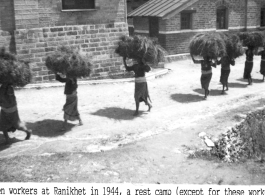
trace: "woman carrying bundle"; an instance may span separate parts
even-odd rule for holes
[[[258,55],[262,56],[261,57],[260,69],[260,73],[264,76],[263,77],[262,81],[264,82],[265,72],[265,48],[263,48],[263,50],[259,52],[258,51]]]
[[[216,67],[216,64],[212,62],[212,61],[208,56],[204,56],[203,59],[204,60],[195,60],[193,56],[191,56],[194,63],[199,64],[201,64],[201,69],[202,73],[201,78],[201,85],[204,90],[205,90],[205,94],[204,99],[207,99],[207,97],[209,94],[209,84],[211,80],[212,76],[212,66],[215,67]]]
[[[251,85],[252,85],[252,81],[251,74],[253,67],[253,65],[254,47],[251,47],[249,46],[245,53],[246,53],[246,60],[245,62],[244,77],[242,78],[247,79],[248,79],[248,84]]]
[[[8,132],[15,132],[17,129],[21,131],[24,131],[27,135],[25,139],[27,140],[30,139],[31,134],[31,130],[28,130],[23,122],[21,122],[19,116],[18,112],[16,99],[13,87],[13,85],[9,83],[3,83],[0,88],[0,104],[1,108],[0,123],[0,128],[3,133],[5,137],[6,143],[7,144],[9,143],[9,139]]]
[[[228,85],[228,79],[230,72],[230,64],[234,66],[235,64],[235,62],[233,58],[232,60],[229,56],[226,56],[222,57],[220,61],[217,61],[217,65],[221,64],[221,73],[220,82],[221,82],[223,86],[223,90],[222,90],[221,94],[225,94],[224,93],[225,86],[227,91],[229,90]]]
[[[78,87],[76,78],[68,78],[70,77],[63,78],[59,75],[56,72],[56,80],[65,83],[65,88],[64,93],[66,96],[66,102],[64,106],[63,105],[64,117],[64,122],[62,130],[66,130],[67,121],[70,120],[70,121],[79,120],[79,125],[83,125],[82,121],[79,114],[77,106],[78,106],[77,87]]]
[[[144,101],[147,106],[148,104],[148,111],[150,112],[152,107],[151,103],[148,101],[151,101],[150,98],[148,90],[148,87],[145,75],[145,72],[149,72],[151,69],[150,67],[142,62],[142,60],[137,60],[137,64],[133,64],[135,65],[128,67],[126,61],[126,57],[123,57],[124,64],[127,71],[134,71],[135,75],[135,92],[134,96],[136,105],[136,112],[135,110],[134,116],[136,116],[138,115],[139,107],[140,102]]]

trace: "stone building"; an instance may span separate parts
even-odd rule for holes
[[[136,9],[140,6],[148,1],[149,0],[127,0],[127,13],[129,13]],[[128,24],[129,30],[130,35],[134,34],[134,31],[133,18],[131,17],[126,19],[129,19],[127,20]]]
[[[126,13],[126,0],[1,0],[0,9],[0,46],[4,46],[13,52],[17,54],[20,59],[30,60],[32,69],[34,73],[34,82],[43,82],[55,79],[54,75],[45,68],[45,59],[48,54],[57,50],[60,45],[68,45],[80,47],[84,51],[90,56],[94,66],[93,67],[92,77],[105,77],[109,75],[120,73],[124,71],[121,58],[114,54],[115,47],[120,36],[128,33],[128,29]]]
[[[133,18],[134,33],[145,35],[152,37],[157,37],[161,45],[171,54],[188,53],[188,47],[191,37],[200,32],[219,31],[230,31],[253,30],[265,30],[265,0],[172,0],[168,1],[162,0],[150,0],[128,14],[128,17]]]

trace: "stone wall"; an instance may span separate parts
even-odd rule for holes
[[[96,9],[88,11],[62,11],[62,4],[61,0],[15,0],[15,13],[16,29],[27,29],[44,27],[51,26],[77,25],[100,24],[112,23],[117,22],[125,22],[126,14],[125,9],[125,5],[124,0],[96,0]]]
[[[79,47],[89,56],[93,65],[92,78],[103,78],[111,75],[124,73],[121,58],[114,53],[118,40],[121,35],[128,35],[128,26],[126,22],[125,0],[96,0],[96,8],[92,10],[80,11],[68,11],[62,10],[62,4],[61,0],[2,0],[5,1],[0,6],[1,11],[8,10],[5,12],[1,12],[0,41],[1,46],[9,47],[11,51],[17,54],[20,59],[29,60],[34,74],[34,78],[33,82],[46,82],[54,79],[54,75],[45,67],[45,59],[47,55],[55,51],[62,45],[67,46]]]
[[[114,54],[115,49],[120,36],[128,33],[127,26],[125,23],[116,23],[114,24],[84,25],[50,27],[29,29],[31,30],[24,29],[16,30],[15,34],[18,58],[23,59],[30,60],[32,68],[35,77],[33,81],[37,82],[48,81],[54,79],[54,75],[49,71],[47,69],[45,65],[45,60],[47,55],[57,50],[61,45],[78,47],[85,51],[90,58],[93,64],[93,68],[92,77],[102,77],[121,72],[123,72],[123,68],[121,58]]]

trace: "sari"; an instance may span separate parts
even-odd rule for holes
[[[64,106],[63,107],[64,115],[64,119],[66,120],[75,121],[73,120],[78,120],[79,118],[79,113],[77,108],[78,102],[77,92],[75,90],[72,94],[68,95],[66,95],[66,102]]]

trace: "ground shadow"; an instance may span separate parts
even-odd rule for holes
[[[231,82],[233,83],[228,83],[228,87],[231,88],[245,88],[248,86],[245,84],[239,83],[235,83]]]
[[[136,110],[131,110],[123,108],[113,107],[106,107],[108,108],[100,109],[93,113],[90,114],[95,115],[103,117],[111,118],[117,120],[132,120],[136,117],[133,115],[135,111]],[[138,117],[145,113],[144,112],[143,110],[139,110],[139,114]],[[140,108],[144,109],[144,104],[140,104]],[[145,106],[146,108],[147,110],[147,106]]]
[[[209,97],[210,96],[217,96],[226,95],[226,93],[222,94],[221,95],[222,90],[218,90],[214,89],[212,90],[210,89]],[[197,88],[199,89],[194,89],[193,91],[202,95],[205,95],[204,89]]]
[[[187,103],[198,102],[204,100],[203,97],[205,96],[201,96],[194,94],[173,94],[171,95],[171,99],[172,99],[178,102],[183,103]]]
[[[2,151],[8,148],[13,144],[19,142],[24,141],[26,140],[21,140],[14,137],[10,138],[9,140],[9,144],[6,144],[5,142],[5,138],[3,134],[0,134],[0,151]]]
[[[265,83],[261,80],[263,79],[253,79],[252,77],[252,82],[255,83]],[[248,83],[248,79],[245,79],[241,78],[236,80],[239,81],[243,82]]]
[[[26,124],[27,128],[32,130],[32,134],[35,135],[37,135],[43,137],[54,137],[62,135],[71,130],[75,125],[71,123],[68,123],[67,126],[66,131],[61,131],[63,123],[63,121],[61,120],[45,119],[45,120],[34,122],[36,123],[31,123],[27,122]]]

